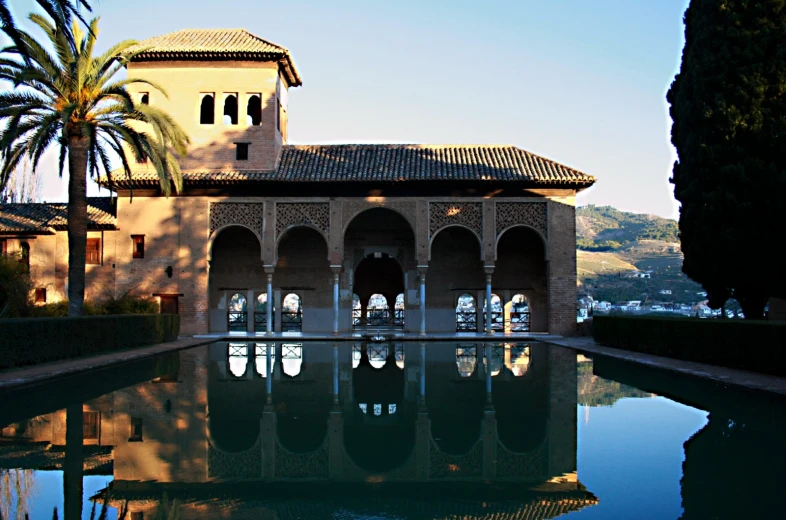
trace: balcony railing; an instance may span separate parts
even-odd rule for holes
[[[390,325],[390,313],[389,309],[369,309],[367,315],[367,324],[370,326],[386,326]]]
[[[501,310],[499,311],[491,311],[491,330],[496,331],[504,331],[504,314]],[[487,313],[484,313],[484,316],[487,316]]]
[[[515,332],[525,332],[530,330],[530,312],[510,312],[510,331]]]
[[[247,327],[248,313],[244,311],[230,311],[227,313],[228,317],[228,331],[247,331]]]
[[[254,311],[254,327],[256,332],[262,332],[266,331],[267,323],[267,311]]]
[[[302,310],[295,311],[281,311],[281,328],[282,332],[302,331]]]
[[[477,332],[477,313],[474,311],[457,311],[456,316],[456,332]]]
[[[393,325],[396,327],[403,327],[404,325],[404,309],[395,309],[394,312],[394,321]]]

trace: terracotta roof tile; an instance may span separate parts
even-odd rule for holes
[[[444,181],[487,182],[491,184],[517,183],[533,186],[568,186],[581,189],[591,186],[596,179],[592,176],[513,146],[493,145],[290,145],[283,147],[279,167],[273,171],[187,171],[183,173],[186,186],[278,182],[302,183],[383,182]],[[115,186],[122,189],[158,185],[158,178],[155,172],[134,172],[131,179],[124,178],[119,172],[114,176]]]
[[[302,81],[288,49],[284,47],[259,37],[244,29],[184,29],[138,42],[139,47],[147,49],[135,57],[133,61],[164,60],[224,60],[279,61],[286,74],[291,86],[300,86]]]
[[[67,226],[67,203],[12,203],[8,204],[0,204],[0,233],[47,233],[53,230],[65,230]],[[108,197],[88,197],[88,229],[114,229],[116,216],[116,199]]]

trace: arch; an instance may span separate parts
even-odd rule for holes
[[[474,296],[468,293],[463,293],[457,297],[456,312],[456,332],[477,332],[478,330],[476,300]]]
[[[234,377],[239,378],[245,376],[247,370],[248,360],[248,347],[246,343],[228,343],[228,359],[229,371]]]
[[[245,295],[241,293],[234,293],[228,300],[227,309],[228,331],[238,331],[243,332],[247,331],[248,322],[247,321],[247,299]]]
[[[287,227],[280,232],[275,240],[274,249],[275,254],[274,257],[274,264],[278,261],[279,255],[279,246],[282,240],[291,232],[298,229],[303,228],[309,229],[317,232],[324,240],[326,248],[329,250],[329,239],[327,235],[325,235],[323,231],[313,224],[307,223],[299,223],[297,224],[293,224]],[[330,260],[328,252],[327,260]]]
[[[461,378],[466,378],[472,376],[475,372],[477,364],[477,345],[473,344],[463,345],[460,344],[456,346],[456,360],[457,370]]]
[[[258,294],[254,302],[254,330],[257,332],[261,332],[266,331],[267,325],[267,292],[263,292]],[[272,309],[271,317],[275,314],[275,309]]]
[[[290,292],[282,299],[281,308],[281,332],[297,332],[302,331],[303,323],[303,318],[302,299],[296,292]]]
[[[496,260],[498,257],[498,250],[499,244],[503,236],[509,231],[516,228],[525,228],[534,232],[541,240],[543,246],[544,252],[544,260],[548,260],[548,242],[546,238],[540,231],[533,227],[525,224],[514,224],[504,229],[497,235],[494,248],[494,259]]]
[[[530,330],[531,317],[529,302],[527,298],[524,294],[518,293],[512,296],[510,301],[505,304],[504,309],[505,332],[526,332]]]
[[[506,350],[504,359],[506,368],[512,373],[514,377],[522,377],[528,372],[531,364],[531,350],[529,344],[506,344],[505,347]]]
[[[223,125],[238,125],[238,99],[236,94],[229,94],[225,95],[223,109]]]
[[[403,292],[397,295],[395,300],[393,321],[395,326],[403,327],[405,323],[405,296]]]
[[[504,301],[500,296],[495,293],[492,293],[491,304],[491,316],[492,330],[504,330],[505,323],[504,322]],[[487,323],[489,319],[487,309],[488,308],[486,299],[484,298],[483,312],[484,318],[484,323]]]
[[[302,344],[284,343],[281,346],[281,352],[282,372],[290,377],[296,377],[301,373],[303,361],[303,349]]]
[[[363,208],[355,212],[347,219],[342,228],[342,244],[346,238],[346,232],[354,221],[364,212],[378,210],[384,210],[392,212],[396,214],[407,222],[414,238],[416,235],[416,223],[411,220],[410,217],[400,210],[396,208],[383,205],[379,205],[369,204],[368,207]]]
[[[387,299],[384,295],[377,293],[370,295],[368,302],[366,313],[366,320],[368,325],[381,326],[388,325],[390,320],[390,308]]]
[[[246,123],[249,126],[256,126],[261,124],[262,107],[261,100],[261,96],[258,94],[253,94],[248,97],[246,116],[247,114]]]
[[[213,94],[203,94],[200,103],[200,124],[211,125],[215,123],[215,99]]]
[[[234,227],[243,228],[253,233],[259,243],[260,251],[260,259],[262,259],[263,241],[261,236],[257,233],[258,232],[245,224],[235,223],[227,224],[215,229],[210,236],[207,243],[207,251],[206,255],[208,263],[212,260],[213,254],[213,247],[216,240],[221,233]]]
[[[497,258],[494,269],[494,278],[502,281],[509,290],[511,296],[517,293],[517,303],[505,306],[505,330],[511,332],[514,328],[521,332],[527,331],[542,332],[548,331],[549,295],[548,275],[549,267],[546,257],[546,245],[537,231],[528,226],[519,225],[509,228],[500,238],[497,243]],[[510,314],[515,304],[519,317],[514,315],[512,320]],[[571,303],[571,312],[575,312],[575,306]],[[526,300],[526,312],[523,304]]]
[[[464,229],[468,231],[477,239],[480,252],[480,259],[482,262],[484,258],[483,243],[482,237],[479,236],[476,231],[465,225],[464,224],[454,223],[442,227],[433,234],[430,238],[428,248],[428,260],[431,261],[432,253],[432,246],[434,241],[439,234],[443,231],[447,229],[456,227]]]

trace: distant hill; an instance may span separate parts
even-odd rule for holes
[[[700,286],[685,276],[681,270],[683,258],[679,242],[677,221],[652,215],[624,212],[609,206],[593,206],[577,207],[576,219],[577,227],[577,253],[579,286],[597,300],[617,301],[632,300],[647,300],[680,303],[694,303],[703,299],[696,294],[702,291]],[[648,273],[649,278],[630,278],[630,272]],[[664,294],[660,291],[671,291],[671,294]]]

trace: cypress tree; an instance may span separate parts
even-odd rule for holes
[[[681,67],[667,95],[672,119],[672,141],[678,153],[671,180],[675,187],[675,196],[681,203],[679,226],[684,257],[683,272],[706,288],[711,308],[719,308],[731,297],[738,300],[747,318],[761,319],[768,297],[786,297],[786,264],[780,243],[783,237],[782,223],[786,217],[786,0],[692,0],[684,16],[685,38]]]

